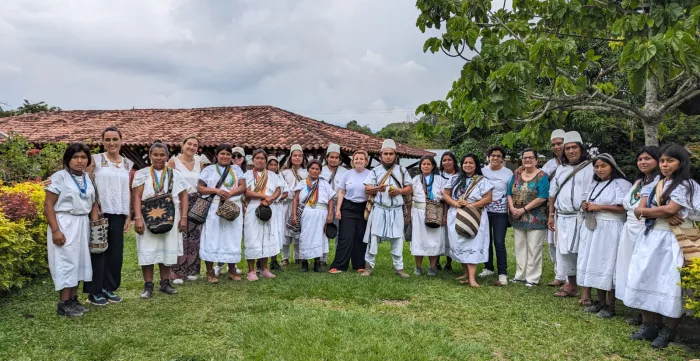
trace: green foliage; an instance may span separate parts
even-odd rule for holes
[[[690,290],[693,294],[690,296],[686,296],[686,307],[693,312],[693,316],[700,319],[700,258],[694,259],[692,264],[681,269],[681,286],[685,289]]]
[[[12,132],[0,145],[0,181],[9,182],[20,182],[26,180],[39,178],[44,179],[54,172],[62,168],[62,158],[68,144],[62,143],[48,143],[40,150],[35,148],[27,139],[20,135]]]
[[[19,107],[14,110],[4,110],[0,106],[0,117],[6,117],[19,115],[26,114],[31,114],[43,112],[47,112],[58,111],[62,109],[55,106],[51,106],[42,101],[37,103],[30,103],[28,100],[24,99],[23,104]]]
[[[345,128],[358,132],[369,135],[373,135],[373,133],[371,129],[367,126],[360,125],[356,120],[352,120],[346,124]]]

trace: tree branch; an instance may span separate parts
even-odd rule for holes
[[[454,55],[449,53],[446,51],[444,46],[441,46],[441,49],[444,54],[450,57],[455,58],[459,57],[463,59],[468,62],[471,62],[472,60],[465,57],[462,54],[466,47],[466,43],[465,45],[464,43],[461,51],[457,48],[459,47],[455,47],[455,51],[458,53]]]
[[[691,99],[700,94],[700,83],[699,85],[697,77],[691,77],[676,92],[674,95],[667,100],[657,109],[661,116],[668,112],[673,110],[679,106],[683,103]],[[692,85],[687,84],[692,80]]]
[[[606,96],[603,94],[596,91],[592,96],[600,100],[604,104],[608,104],[612,106],[633,114],[638,117],[641,118],[645,117],[645,115],[640,109],[625,101],[615,98],[612,96]]]

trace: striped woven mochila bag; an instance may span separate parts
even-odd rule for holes
[[[457,233],[464,237],[473,238],[477,235],[479,228],[483,209],[469,205],[469,206],[457,208],[457,211],[455,227]],[[476,176],[471,183],[464,194],[458,199],[462,200],[466,200],[476,186],[485,176]]]

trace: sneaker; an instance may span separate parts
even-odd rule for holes
[[[278,262],[276,259],[273,259],[270,265],[270,269],[273,270],[280,271],[284,271],[282,267]]]
[[[669,343],[674,341],[676,337],[676,330],[669,329],[668,327],[664,327],[658,334],[658,336],[652,341],[651,346],[658,349],[665,348],[669,345]]]
[[[537,283],[531,282],[526,282],[525,285],[527,287],[533,287],[538,285]]]
[[[314,272],[319,272],[317,273],[323,272],[324,267],[323,264],[325,262],[319,261],[315,261],[314,264],[313,268]]]
[[[247,275],[247,280],[251,282],[258,281],[259,279],[256,272],[249,272]]]
[[[109,303],[105,297],[101,294],[89,294],[87,298],[86,302],[97,306],[104,306],[109,304]]]
[[[519,283],[526,284],[527,282],[523,280],[515,279],[511,279],[510,282],[513,283]]]
[[[190,275],[192,276],[187,276],[186,279],[188,281],[196,281],[198,280],[198,276],[196,276]]]
[[[508,280],[507,275],[499,275],[498,278],[498,283],[500,283],[500,286],[506,286],[508,284]]]
[[[266,269],[261,272],[261,276],[264,278],[267,278],[272,279],[277,277],[270,271],[271,270]]]
[[[371,266],[367,265],[366,264],[364,271],[362,271],[361,276],[367,277],[372,275],[373,273],[373,269]]]
[[[172,281],[172,284],[177,285],[182,285],[184,283],[183,279],[177,278]]]
[[[404,279],[410,278],[410,276],[406,273],[405,273],[403,269],[399,269],[401,270],[395,270],[395,273],[399,276]]]
[[[336,274],[344,272],[341,270],[336,269],[338,268],[332,268],[327,272],[331,274]]]
[[[300,272],[308,272],[308,261],[305,260],[301,262]]]
[[[491,276],[495,274],[495,272],[487,269],[483,269],[481,273],[477,276],[480,277],[486,277]]]
[[[605,307],[597,313],[597,316],[601,318],[606,319],[613,318],[616,314],[615,310],[610,308],[606,306],[607,307]]]
[[[109,303],[119,303],[123,300],[121,298],[112,291],[108,291],[103,289],[103,294]]]
[[[214,267],[214,273],[217,278],[221,273],[221,269],[222,267],[217,265],[217,266]]]
[[[644,340],[651,341],[656,339],[659,334],[658,329],[655,325],[650,325],[642,324],[637,332],[633,333],[631,336],[631,340]]]
[[[79,301],[77,296],[73,296],[69,301],[75,309],[79,311],[79,312],[86,313],[90,311],[90,309],[83,306]]]
[[[79,317],[83,315],[83,313],[73,306],[73,304],[70,299],[67,301],[58,303],[57,306],[56,314],[60,316],[75,317]]]
[[[167,280],[161,280],[160,282],[159,291],[166,294],[171,295],[177,294],[178,292],[176,289],[171,286],[170,280],[165,279]]]
[[[234,269],[236,274],[241,275],[242,275],[243,271],[239,269],[236,265],[234,265]]]
[[[601,311],[604,307],[603,305],[597,302],[596,302],[591,305],[584,308],[584,312],[591,313],[597,313]]]
[[[284,267],[289,265],[289,260],[285,259],[283,259],[280,264],[280,265]]]
[[[414,275],[419,276],[421,276],[422,272],[422,269],[420,268],[415,268],[414,271]]]
[[[427,274],[428,277],[433,277],[437,276],[437,271],[438,271],[437,267],[435,268],[430,268]]]
[[[154,288],[154,284],[151,282],[147,282],[144,284],[144,288],[141,294],[140,293],[140,298],[144,299],[148,299],[152,298]]]
[[[443,270],[442,269],[442,267],[440,263],[438,261],[436,264],[436,269],[439,271]]]

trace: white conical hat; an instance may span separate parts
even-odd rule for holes
[[[552,140],[558,138],[565,138],[566,134],[566,132],[562,129],[555,129],[551,134],[550,140]]]
[[[564,144],[573,143],[583,143],[581,136],[578,131],[570,131],[565,134],[564,139]]]
[[[301,151],[303,154],[303,149],[299,144],[295,144],[291,146],[290,152],[290,156],[296,151]]]
[[[387,149],[391,149],[396,150],[396,144],[394,140],[390,139],[385,139],[382,144],[381,150]]]
[[[328,145],[326,154],[335,153],[333,152],[340,154],[340,147],[338,144],[332,143]]]

